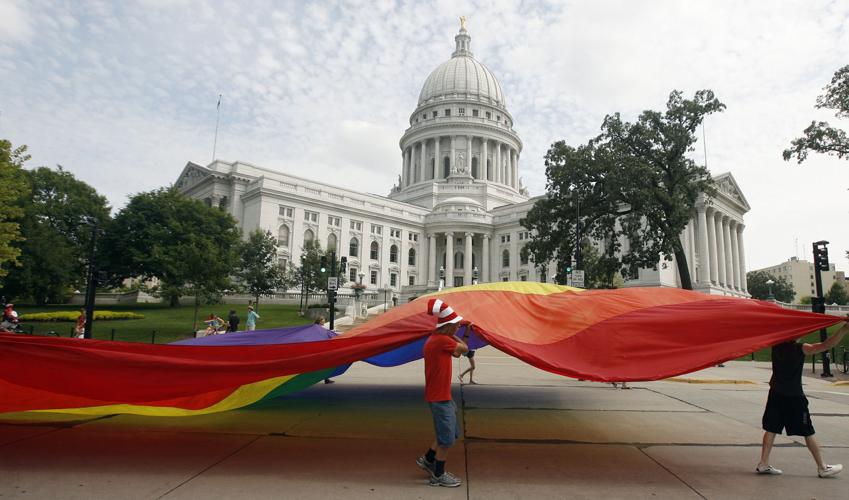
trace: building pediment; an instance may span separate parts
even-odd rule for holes
[[[214,173],[209,169],[199,165],[189,161],[183,170],[175,184],[175,187],[183,191],[198,183],[204,179],[212,175]]]
[[[733,176],[730,172],[726,172],[715,177],[714,179],[718,195],[723,197],[738,205],[742,208],[744,213],[749,211],[751,208]]]

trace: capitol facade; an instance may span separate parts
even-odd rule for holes
[[[499,82],[486,66],[474,58],[470,49],[471,38],[463,25],[455,38],[456,47],[449,60],[439,65],[426,79],[406,130],[400,139],[401,159],[399,180],[386,197],[371,195],[239,161],[227,162],[216,160],[206,166],[188,162],[175,184],[182,193],[230,212],[245,233],[260,227],[277,236],[279,260],[297,264],[305,241],[318,239],[322,247],[348,257],[348,273],[342,280],[347,286],[360,281],[371,289],[391,289],[404,300],[438,288],[441,279],[446,287],[496,281],[550,281],[553,269],[522,256],[521,250],[532,234],[519,223],[535,202],[521,182],[519,165],[522,145]],[[750,208],[731,174],[717,175],[718,195],[710,200],[700,197],[697,214],[681,235],[695,288],[707,293],[746,296],[743,216]],[[660,262],[657,270],[645,269],[625,280],[625,286],[678,286],[679,280],[675,262]]]

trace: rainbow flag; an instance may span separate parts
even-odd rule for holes
[[[255,332],[222,335],[218,338],[161,345],[27,336],[10,334],[0,335],[0,412],[47,411],[93,414],[128,413],[169,416],[211,413],[247,406],[266,398],[289,394],[345,370],[352,362],[365,361],[380,366],[392,366],[421,358],[421,346],[434,327],[436,319],[426,313],[426,301],[421,299],[398,307],[340,336],[321,338],[325,334],[305,327],[301,338],[289,332],[259,335]],[[538,368],[569,377],[600,381],[656,380],[698,370],[842,321],[837,317],[783,309],[766,302],[709,295],[676,289],[636,288],[613,290],[587,290],[530,282],[503,282],[448,289],[436,294],[476,326],[473,346],[489,344]]]

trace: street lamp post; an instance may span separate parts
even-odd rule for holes
[[[439,280],[438,291],[440,291],[443,289],[444,285],[445,271],[444,266],[440,266],[439,273]]]
[[[473,285],[477,285],[478,284],[479,272],[478,268],[476,266],[473,268],[472,283]]]
[[[775,282],[771,279],[765,281],[769,288],[768,289],[768,295],[767,300],[775,301],[775,298],[773,294],[772,286]]]

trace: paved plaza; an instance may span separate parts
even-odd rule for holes
[[[576,381],[543,372],[488,347],[478,352],[477,386],[454,384],[464,436],[450,453],[447,468],[465,481],[456,489],[428,487],[426,475],[414,463],[432,439],[431,417],[422,399],[423,378],[421,361],[390,369],[358,363],[334,385],[317,385],[298,395],[256,408],[192,418],[156,418],[122,415],[97,418],[49,414],[21,414],[0,416],[0,498],[187,498],[314,498],[319,499],[518,498],[789,498],[849,498],[849,472],[832,479],[818,479],[814,464],[801,439],[777,438],[772,462],[785,475],[766,477],[753,473],[760,452],[760,420],[767,393],[770,370],[767,363],[734,362],[668,381],[632,384],[633,390],[615,390],[608,384]],[[806,376],[805,381],[818,438],[827,462],[849,464],[849,387]]]

